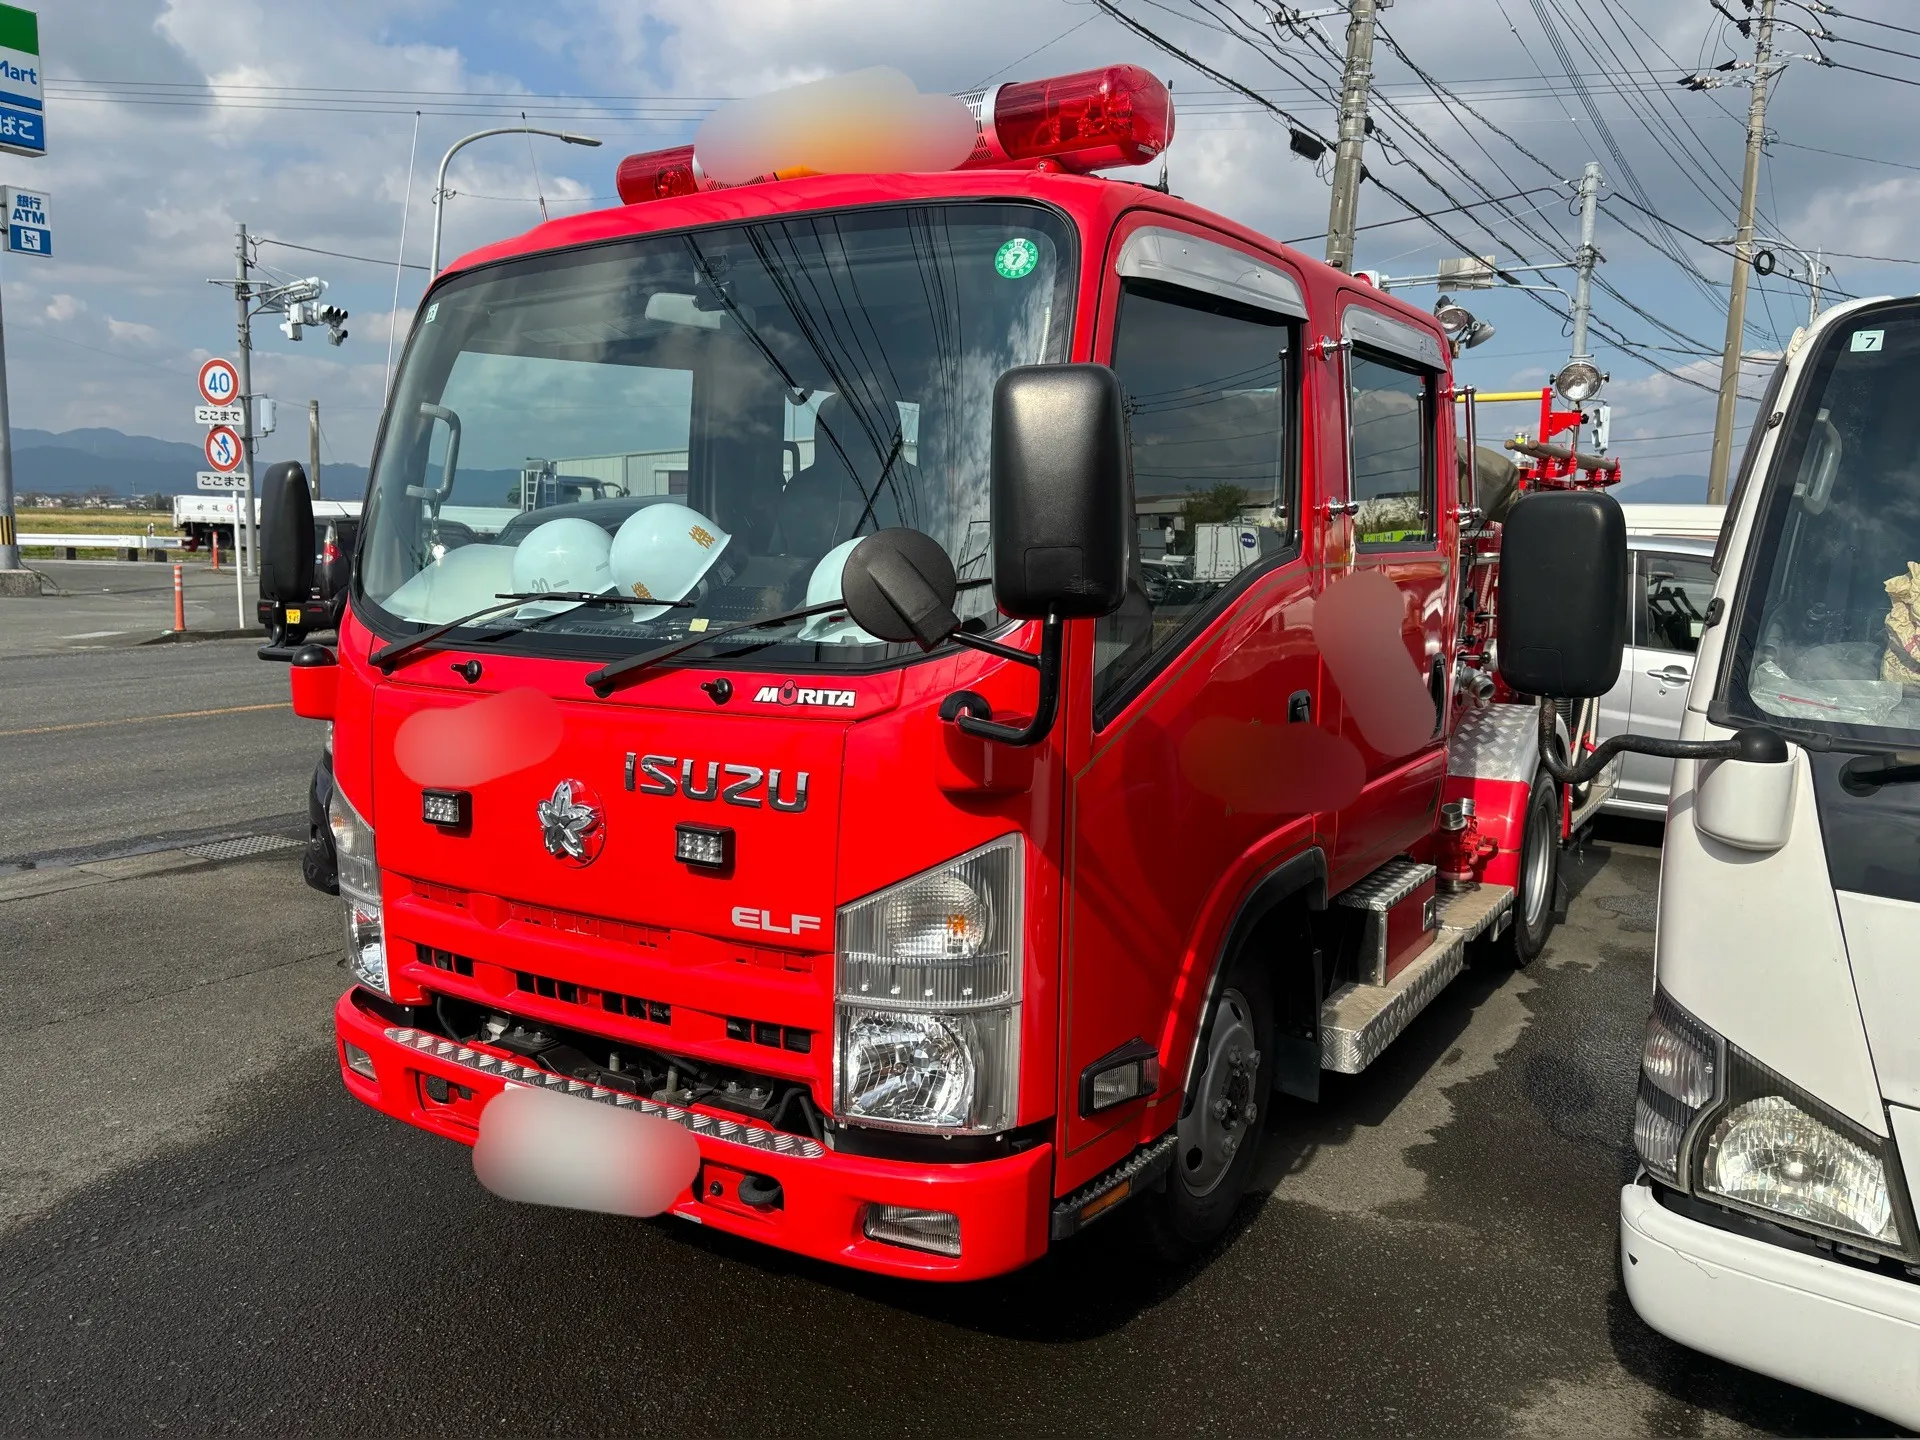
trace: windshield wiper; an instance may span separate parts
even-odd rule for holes
[[[610,694],[621,680],[635,677],[648,668],[711,641],[721,640],[747,631],[771,628],[817,615],[844,611],[846,607],[843,597],[689,636],[684,639],[600,668],[585,677],[586,682],[602,699]],[[964,591],[990,584],[990,579],[981,578],[958,583],[956,590]],[[990,647],[993,642],[981,642],[982,648]]]
[[[404,660],[433,646],[435,642],[452,631],[484,618],[527,603],[555,601],[591,605],[638,605],[674,608],[693,608],[695,601],[643,599],[623,595],[575,591],[497,593],[496,603],[423,632],[402,642],[389,645],[370,657],[371,662],[388,674]],[[562,611],[529,618],[528,624],[538,623]]]
[[[745,631],[769,628],[814,616],[844,610],[844,599],[836,599],[688,636],[684,639],[602,667],[585,676],[586,683],[603,699],[612,692],[620,679],[633,677],[654,665],[711,641],[717,641]]]
[[[1839,776],[1842,786],[1848,793],[1858,796],[1871,795],[1884,785],[1920,782],[1920,760],[1903,759],[1900,754],[1883,754],[1876,757],[1860,755],[1841,766]]]

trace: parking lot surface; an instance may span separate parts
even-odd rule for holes
[[[1329,1076],[1320,1104],[1278,1103],[1269,1114],[1260,1184],[1224,1245],[1186,1270],[1154,1270],[1135,1252],[1123,1211],[1023,1273],[967,1288],[913,1287],[830,1269],[667,1220],[643,1222],[509,1205],[479,1188],[464,1149],[389,1122],[348,1098],[334,1072],[329,1007],[343,987],[336,903],[301,886],[295,849],[196,849],[195,835],[293,836],[320,732],[277,707],[286,678],[239,641],[152,649],[0,659],[0,739],[9,790],[0,814],[0,1002],[14,1019],[12,1105],[0,1111],[0,1422],[6,1431],[240,1430],[441,1433],[1089,1432],[1540,1434],[1885,1433],[1875,1420],[1672,1345],[1639,1322],[1620,1289],[1615,1232],[1618,1186],[1630,1176],[1633,1079],[1650,986],[1658,829],[1614,826],[1566,862],[1572,906],[1545,955],[1524,973],[1469,972],[1361,1077]]]

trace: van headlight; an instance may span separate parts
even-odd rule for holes
[[[1787,1223],[1900,1254],[1905,1254],[1883,1144],[1839,1120],[1816,1112],[1820,1108],[1760,1066],[1749,1064],[1755,1082],[1743,1085],[1734,1076],[1734,1097],[1707,1131],[1700,1161],[1699,1192],[1784,1219]]]
[[[1644,1045],[1635,1120],[1635,1147],[1646,1170],[1664,1183],[1800,1230],[1904,1256],[1901,1216],[1905,1201],[1890,1173],[1891,1146],[1831,1112],[1827,1107],[1699,1022],[1662,991],[1657,991]]]
[[[345,908],[345,928],[349,970],[358,982],[391,998],[384,945],[379,873],[375,854],[374,831],[346,800],[336,778],[329,804],[329,825],[335,848],[339,894]]]
[[[842,1120],[871,1125],[950,1132],[994,1132],[1014,1125],[1017,1111],[1024,874],[1022,837],[1011,834],[839,910],[836,919],[836,981],[835,1110]]]

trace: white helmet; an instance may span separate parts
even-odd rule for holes
[[[445,623],[482,609],[495,602],[497,594],[515,589],[512,576],[516,551],[510,546],[476,543],[444,551],[396,589],[383,602],[384,608],[402,619],[429,624]]]
[[[825,554],[814,569],[807,586],[805,605],[809,607],[837,599],[842,596],[843,572],[848,558],[861,539],[857,538],[840,543]],[[878,643],[877,638],[857,626],[843,609],[809,617],[800,629],[798,639],[807,642]]]
[[[581,517],[555,519],[537,526],[521,540],[513,555],[512,590],[519,592],[573,591],[597,594],[610,592],[614,588],[609,566],[610,537],[602,527]],[[576,606],[578,602],[539,602],[522,606],[517,614],[524,617],[561,613]]]
[[[613,581],[621,593],[644,599],[675,601],[686,599],[720,558],[732,537],[708,518],[686,506],[674,503],[658,503],[641,508],[626,519],[612,541],[610,560]],[[635,620],[650,620],[667,613],[668,605],[633,607]]]

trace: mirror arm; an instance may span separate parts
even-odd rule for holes
[[[1551,701],[1544,698],[1539,701],[1540,728],[1539,733],[1540,764],[1558,784],[1578,786],[1595,779],[1619,753],[1636,753],[1660,758],[1704,760],[1735,759],[1760,763],[1784,763],[1789,756],[1784,741],[1774,732],[1763,727],[1748,727],[1725,739],[1709,741],[1679,741],[1627,734],[1610,737],[1577,763],[1569,766],[1557,760],[1553,754],[1555,713]]]
[[[1037,669],[1043,664],[1042,658],[1026,651],[962,631],[955,631],[950,638],[955,644]]]
[[[1038,657],[974,637],[953,636],[958,642],[1038,668],[1039,686],[1034,716],[1023,728],[992,722],[988,702],[972,691],[960,691],[948,696],[940,708],[941,718],[957,724],[967,734],[1015,747],[1032,746],[1047,738],[1057,716],[1063,627],[1057,614],[1050,612],[1045,620]]]

